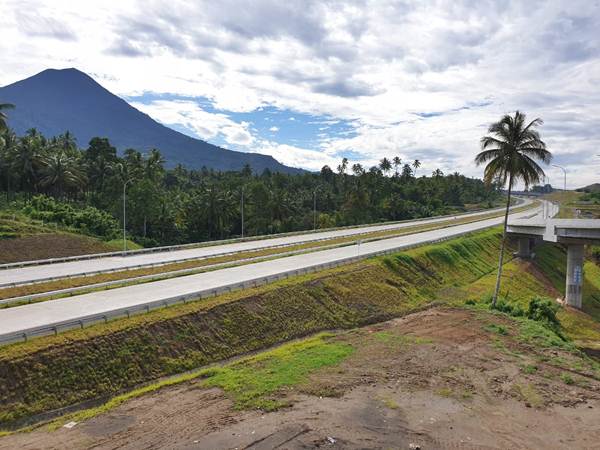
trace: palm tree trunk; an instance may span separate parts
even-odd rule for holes
[[[508,193],[506,207],[503,230],[503,232],[500,250],[498,271],[494,294],[492,301],[492,307],[495,307],[497,300],[500,288],[503,265],[503,261],[506,239],[507,227],[507,223],[509,212],[511,198],[512,182],[512,174],[509,179]]]

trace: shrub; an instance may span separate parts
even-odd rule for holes
[[[562,337],[560,332],[561,328],[560,322],[556,315],[560,307],[556,302],[549,299],[536,297],[530,300],[527,315],[529,319],[540,322],[555,332]]]
[[[41,220],[45,222],[52,222],[76,229],[85,233],[108,238],[114,237],[118,233],[119,225],[115,218],[108,213],[93,207],[87,206],[80,208],[76,207],[69,203],[58,201],[50,197],[42,195],[37,195],[28,200],[23,208],[23,212],[34,219]]]
[[[498,300],[495,307],[490,304],[490,309],[494,309],[505,313],[510,315],[514,317],[521,317],[525,315],[525,312],[521,306],[517,304],[511,304],[503,300]],[[489,298],[484,298],[485,303],[491,303],[491,297]]]

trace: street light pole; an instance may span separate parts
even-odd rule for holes
[[[125,252],[127,251],[126,230],[126,187],[128,183],[132,181],[132,179],[129,179],[124,182],[123,187],[123,251]]]
[[[241,237],[244,238],[244,187],[242,187],[241,190]]]
[[[316,190],[314,190],[313,193],[313,230],[316,230],[317,219],[316,202]]]
[[[567,173],[566,169],[560,165],[552,164],[553,167],[556,167],[561,169],[564,173],[564,189],[565,193],[567,189],[566,187],[567,183],[566,184]]]

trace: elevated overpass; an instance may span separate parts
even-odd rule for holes
[[[567,251],[567,264],[566,277],[565,300],[568,305],[581,309],[582,302],[583,271],[585,251],[585,245],[600,244],[600,219],[558,219],[551,217],[538,216],[528,219],[516,218],[509,221],[507,231],[512,236],[518,239],[518,249],[517,256],[528,258],[532,257],[532,250],[537,242],[551,242],[565,247]]]

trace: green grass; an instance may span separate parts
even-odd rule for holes
[[[562,373],[560,377],[563,382],[568,385],[572,385],[576,383],[575,382],[569,373]]]
[[[272,351],[223,367],[208,370],[203,376],[208,377],[204,382],[204,386],[221,388],[233,399],[237,408],[259,408],[265,410],[273,410],[285,405],[269,397],[283,387],[296,385],[307,381],[308,375],[320,368],[337,365],[354,352],[354,348],[348,344],[328,340],[325,333],[312,338],[282,346]]]
[[[123,250],[123,240],[121,239],[114,239],[109,241],[105,241],[105,244],[109,247],[115,251],[119,251]],[[128,239],[127,240],[127,250],[138,250],[143,248],[143,246],[135,242]]]
[[[531,374],[530,375],[535,373],[538,371],[538,367],[536,365],[532,365],[530,364],[522,367],[522,371],[527,374]]]
[[[507,335],[509,333],[508,332],[505,326],[496,324],[489,324],[483,327],[486,331],[497,334],[503,335]]]
[[[271,411],[285,405],[272,397],[279,389],[305,383],[311,374],[325,367],[335,366],[351,355],[355,350],[350,344],[332,341],[333,334],[321,333],[315,336],[296,342],[285,344],[277,348],[218,367],[198,370],[157,382],[115,397],[99,406],[63,416],[51,423],[48,428],[55,429],[70,421],[81,422],[106,412],[128,401],[164,388],[197,379],[203,387],[219,387],[233,399],[238,409],[256,408]]]

